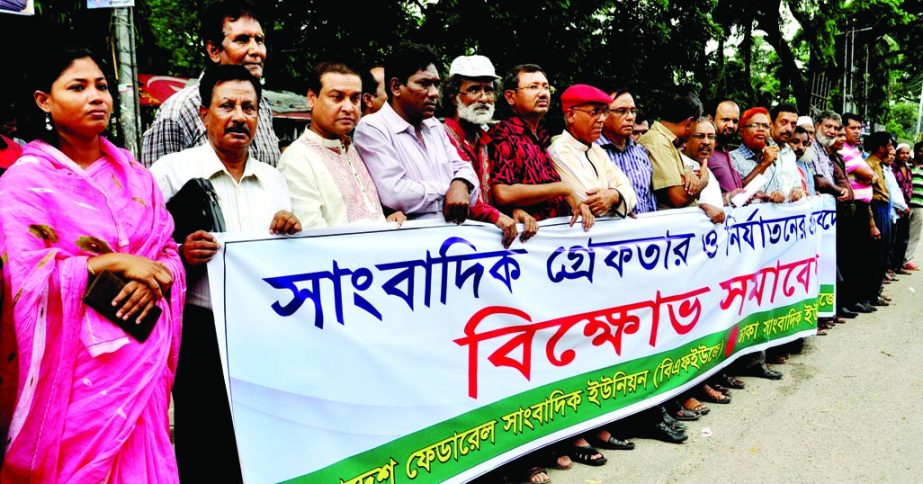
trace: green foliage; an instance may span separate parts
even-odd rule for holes
[[[653,108],[662,88],[676,84],[693,86],[707,104],[728,97],[746,106],[793,100],[806,112],[813,74],[824,73],[830,80],[842,79],[844,33],[856,28],[855,100],[870,120],[882,122],[894,101],[915,99],[923,79],[923,0],[599,0],[382,0],[351,5],[325,0],[258,0],[268,40],[269,56],[265,70],[266,88],[303,92],[306,73],[321,60],[342,60],[360,67],[379,63],[399,43],[409,40],[432,45],[442,57],[445,67],[456,55],[478,53],[489,56],[500,73],[521,62],[542,64],[558,88],[579,82],[632,88],[642,109]],[[204,60],[198,37],[198,17],[208,2],[196,0],[136,0],[135,12],[140,70],[147,73],[193,76],[200,72]],[[0,27],[13,38],[31,38],[34,32],[77,35],[101,52],[112,52],[109,10],[87,11],[84,1],[37,0],[37,17],[27,19],[0,15]],[[840,82],[835,82],[827,106],[840,108]],[[28,62],[31,46],[19,54]],[[863,77],[866,58],[869,64],[868,77]]]
[[[912,139],[914,135],[918,111],[918,106],[916,103],[904,102],[900,102],[891,106],[889,120],[886,126],[888,131],[903,139]]]
[[[189,77],[196,76],[201,69],[202,49],[199,39],[199,22],[197,16],[201,2],[190,0],[145,0],[136,2],[135,19],[139,49],[146,54],[138,57],[140,72]]]

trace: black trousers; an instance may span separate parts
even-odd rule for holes
[[[182,338],[176,377],[173,390],[174,404],[174,429],[175,445],[180,481],[184,483],[242,483],[242,477],[230,409],[224,382],[218,349],[214,318],[211,310],[192,305],[185,305],[184,312]]]
[[[897,270],[903,268],[910,237],[910,216],[905,216],[898,219],[893,228],[893,241],[890,259],[890,269]]]
[[[872,207],[876,226],[878,227],[880,234],[880,238],[874,241],[877,249],[877,260],[876,269],[869,292],[868,300],[873,301],[877,299],[881,291],[886,272],[889,267],[892,237],[892,225],[890,215],[890,210],[887,202],[872,202]],[[873,258],[876,253],[873,251],[869,253]]]
[[[859,285],[857,270],[860,266],[857,261],[854,251],[858,250],[858,245],[856,223],[856,206],[853,201],[837,203],[837,239],[836,243],[837,249],[837,265],[840,277],[837,282],[837,303],[839,308],[852,306],[859,301],[857,289]]]

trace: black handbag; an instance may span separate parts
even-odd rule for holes
[[[179,244],[183,243],[188,235],[198,230],[204,230],[208,232],[225,232],[225,226],[224,218],[219,203],[218,196],[209,180],[204,178],[192,178],[167,202],[167,208],[173,217],[175,225],[173,236],[174,240]]]
[[[125,301],[118,307],[112,305],[112,301],[121,291],[127,283],[124,279],[108,271],[104,270],[88,283],[86,293],[82,299],[84,303],[121,328],[130,336],[140,342],[144,342],[148,337],[154,328],[155,324],[159,319],[162,311],[159,307],[154,306],[140,323],[136,323],[135,319],[124,320],[118,317],[117,313],[125,303]]]

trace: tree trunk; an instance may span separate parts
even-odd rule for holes
[[[810,109],[810,94],[801,71],[796,64],[794,55],[788,43],[784,38],[781,31],[781,21],[779,11],[781,0],[777,0],[768,5],[762,6],[758,11],[756,19],[761,28],[767,33],[766,40],[775,50],[780,61],[783,78],[783,82],[787,82],[793,90],[797,103],[800,112],[807,113]]]

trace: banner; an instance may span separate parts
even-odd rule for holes
[[[23,15],[34,15],[34,0],[0,0],[0,13],[5,13]]]
[[[87,0],[87,9],[113,8],[127,8],[134,7],[135,0]]]
[[[648,408],[689,388],[742,355],[815,334],[818,312],[832,305],[835,271],[835,204],[826,196],[784,205],[759,204],[729,211],[725,224],[715,226],[697,209],[670,210],[623,220],[599,219],[588,233],[557,220],[544,222],[534,239],[503,250],[497,228],[474,222],[459,226],[406,223],[403,228],[353,227],[341,232],[318,231],[287,238],[222,234],[222,249],[207,268],[243,472],[246,482],[307,482],[390,483],[464,481],[547,444]]]

